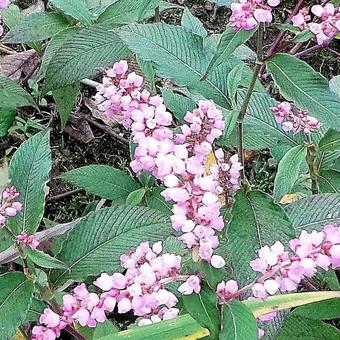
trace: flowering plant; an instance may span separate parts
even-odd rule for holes
[[[180,26],[158,22],[165,2],[121,0],[94,8],[82,2],[51,0],[50,5],[59,11],[24,15],[15,26],[8,19],[15,9],[6,1],[0,2],[4,22],[10,29],[3,39],[3,51],[10,51],[6,44],[28,43],[41,52],[46,48],[38,75],[44,80],[40,95],[52,94],[64,128],[70,116],[80,83],[93,87],[91,103],[106,121],[114,122],[119,134],[107,127],[103,129],[129,145],[131,159],[128,172],[107,165],[88,165],[63,173],[62,180],[101,198],[94,208],[89,207],[77,220],[61,224],[43,219],[52,163],[49,131],[41,131],[21,144],[11,158],[7,179],[3,182],[0,210],[0,266],[0,334],[7,340],[18,334],[33,340],[52,340],[71,336],[76,339],[165,338],[252,340],[307,337],[337,339],[340,331],[324,321],[339,318],[340,220],[340,194],[338,161],[340,152],[340,108],[339,75],[329,81],[302,59],[320,49],[330,49],[340,31],[340,12],[337,1],[296,2],[283,23],[279,22],[281,0],[241,0],[230,3],[227,27],[223,33],[209,35],[202,23],[185,7]],[[6,134],[15,117],[17,107],[38,107],[33,98],[12,79],[0,76],[0,109],[15,116],[3,123]],[[264,192],[248,154],[249,150],[268,150],[277,166]],[[37,32],[34,28],[38,21],[54,29]],[[31,43],[50,39],[46,46]],[[98,82],[89,80],[99,70]],[[256,44],[256,54],[246,46]],[[268,44],[269,32],[277,34]],[[156,22],[144,23],[154,16]]]

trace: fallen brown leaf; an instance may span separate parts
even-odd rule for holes
[[[84,143],[88,143],[94,139],[94,136],[91,128],[89,124],[85,119],[72,116],[71,116],[69,120],[69,124],[65,127],[64,131],[70,135],[70,136],[79,141]]]

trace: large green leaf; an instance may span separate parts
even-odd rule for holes
[[[14,233],[18,233],[22,231],[31,234],[37,230],[44,213],[46,190],[46,185],[49,179],[49,173],[52,165],[50,148],[49,143],[49,132],[44,131],[35,135],[22,144],[14,154],[11,161],[9,171],[9,176],[11,180],[11,184],[20,192],[19,200],[23,205],[23,210],[14,217],[8,220],[8,226]]]
[[[241,30],[235,31],[231,26],[227,26],[226,31],[222,35],[216,50],[215,54],[209,63],[209,64],[205,73],[205,76],[210,72],[213,67],[216,67],[222,63],[236,50],[236,48],[243,44],[252,37],[256,30],[257,29],[249,30]]]
[[[319,150],[323,152],[340,150],[340,131],[332,130],[334,129],[329,129],[320,141],[319,144]]]
[[[88,8],[83,0],[50,0],[50,2],[53,6],[54,7],[60,10],[66,14],[67,15],[69,15],[80,22],[87,25],[92,23],[92,15]]]
[[[207,35],[207,32],[203,24],[198,18],[193,15],[187,7],[185,7],[182,15],[181,22],[181,26],[186,28],[196,34],[203,37],[204,39]]]
[[[325,123],[330,127],[336,128],[340,126],[340,118],[339,114],[340,108],[340,98],[336,96],[330,91],[328,82],[325,78],[306,63],[291,55],[279,53],[272,58],[267,62],[268,71],[271,73],[283,96],[288,100],[294,101],[299,107],[307,110],[313,116],[317,117],[321,122]]]
[[[63,130],[70,116],[72,110],[75,104],[77,96],[79,89],[79,84],[77,83],[75,84],[69,85],[55,90],[52,92],[57,108],[58,111],[60,115],[61,123],[61,127]]]
[[[340,75],[333,77],[330,81],[329,86],[330,84],[330,90],[334,93],[340,98]]]
[[[36,105],[32,97],[22,88],[14,81],[9,78],[0,75],[0,107],[5,107],[9,108],[27,106],[31,106],[35,107]]]
[[[95,75],[97,67],[105,67],[111,64],[115,61],[125,58],[129,55],[129,52],[117,35],[113,32],[98,25],[94,25],[85,28],[75,33],[71,38],[67,39],[57,51],[48,66],[46,72],[46,77],[44,87],[45,92],[61,87],[72,84],[81,79]]]
[[[340,318],[340,297],[329,300],[321,301],[305,305],[298,308],[293,311],[294,315],[299,315],[318,320],[331,320]]]
[[[0,108],[0,137],[3,137],[7,135],[8,131],[14,123],[16,114],[16,109],[10,108]]]
[[[321,292],[311,292],[297,293],[277,295],[269,297],[265,300],[261,300],[259,299],[244,301],[244,303],[252,312],[256,318],[267,314],[275,311],[279,311],[305,305],[312,304],[316,302],[328,300],[340,297],[340,292],[332,291],[325,291]]]
[[[219,333],[220,327],[220,318],[219,311],[217,307],[216,293],[206,285],[203,285],[199,294],[194,293],[190,295],[183,295],[182,299],[186,310],[202,327],[209,329],[211,337],[211,339],[216,339]]]
[[[291,193],[295,183],[299,177],[301,166],[305,160],[307,150],[305,145],[298,145],[289,150],[280,161],[274,183],[274,198],[278,201],[286,194]]]
[[[209,331],[206,329],[201,327],[198,322],[193,319],[190,315],[186,314],[187,315],[182,315],[174,319],[160,322],[149,326],[137,327],[132,328],[124,331],[101,338],[99,340],[123,340],[127,339],[134,340],[158,339],[167,340],[176,340],[184,339],[191,340],[204,338],[209,335]]]
[[[270,196],[260,191],[253,191],[246,193],[239,191],[236,196],[234,205],[231,212],[232,216],[228,227],[227,236],[227,242],[224,257],[228,259],[233,269],[237,281],[244,284],[255,278],[256,274],[250,267],[249,262],[257,257],[257,250],[266,245],[272,245],[275,241],[280,240],[283,244],[287,244],[290,239],[294,237],[295,233],[291,223],[283,210],[279,205],[275,204]]]
[[[340,193],[340,171],[332,170],[322,170],[320,173],[318,178],[320,187],[320,191],[323,193]]]
[[[340,223],[340,194],[321,194],[319,195],[313,195],[309,196],[289,205],[285,208],[287,215],[292,222],[295,229],[300,230],[312,231],[313,230],[322,230],[325,224]]]
[[[43,12],[41,13],[33,13],[27,16],[24,16],[9,32],[4,38],[3,41],[7,43],[14,43],[12,44],[34,42],[47,39],[62,30],[69,26],[68,21],[63,17],[55,13],[51,13]]]
[[[278,333],[275,340],[315,340],[321,340],[340,339],[340,334],[339,330],[335,327],[331,325],[325,323],[319,320],[316,320],[301,316],[297,315],[292,315],[286,319]]]
[[[241,302],[236,300],[234,300],[229,303],[222,306],[222,328],[219,339],[222,340],[226,339],[231,340],[252,340],[257,339],[258,333],[258,327],[255,318],[249,308]]]
[[[120,264],[119,257],[130,249],[135,247],[143,241],[153,242],[166,239],[170,234],[171,230],[168,217],[157,211],[148,208],[127,206],[114,206],[111,208],[105,208],[95,212],[90,213],[79,222],[75,228],[71,230],[57,258],[69,266],[69,270],[56,270],[52,273],[51,280],[55,286],[60,286],[68,280],[82,281],[88,277],[98,275],[103,272],[113,272],[121,269]]]
[[[139,21],[144,18],[146,12],[155,8],[160,4],[161,0],[141,0],[137,1],[133,0],[119,0],[111,4],[99,17],[97,22],[102,23],[109,27],[115,27]]]
[[[240,62],[233,57],[229,58],[212,72],[207,79],[200,81],[208,64],[208,56],[204,53],[202,37],[195,34],[182,27],[174,26],[161,23],[156,24],[136,25],[131,25],[120,30],[119,35],[131,50],[144,60],[149,60],[154,63],[157,74],[162,77],[172,79],[178,86],[186,86],[191,90],[198,92],[205,97],[213,100],[218,104],[224,107],[231,107],[226,94],[226,76],[235,65]]]
[[[41,66],[39,72],[39,76],[44,76],[48,65],[55,56],[56,52],[62,47],[64,43],[74,35],[81,30],[79,27],[70,27],[66,29],[65,29],[52,37],[48,43],[42,58]]]
[[[140,188],[139,184],[128,175],[120,170],[107,165],[89,165],[91,166],[86,166],[72,170],[62,175],[62,179],[73,185],[78,186],[89,192],[106,199],[112,200],[116,202],[124,203],[130,193]]]
[[[174,115],[178,120],[183,121],[185,114],[189,111],[193,111],[197,106],[195,102],[191,99],[180,94],[174,92],[170,90],[162,88],[164,89],[161,90],[162,94],[163,99],[164,97],[164,102],[166,106]]]
[[[34,287],[32,281],[27,279],[23,273],[19,272],[10,272],[0,276],[0,329],[1,339],[7,340],[8,339],[12,339],[17,329],[25,320],[32,297]]]

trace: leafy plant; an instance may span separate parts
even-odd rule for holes
[[[4,339],[11,339],[18,334],[35,340],[54,339],[67,333],[77,339],[140,339],[162,337],[166,339],[223,339],[232,340],[307,338],[334,339],[339,337],[339,329],[326,321],[338,319],[340,304],[339,280],[334,271],[340,268],[340,188],[339,75],[329,81],[302,59],[338,38],[340,21],[339,2],[303,7],[299,0],[284,23],[274,21],[275,7],[281,5],[279,0],[257,1],[215,1],[217,5],[230,7],[232,12],[223,34],[210,34],[202,22],[184,7],[180,26],[160,22],[161,12],[174,6],[161,0],[145,1],[50,0],[46,11],[28,14],[13,5],[2,12],[4,24],[9,27],[0,47],[4,53],[15,54],[15,49],[25,44],[41,56],[41,64],[33,79],[24,79],[21,86],[10,77],[0,76],[0,137],[17,132],[28,137],[13,154],[8,168],[4,165],[0,170],[2,197],[0,208],[0,331]],[[115,120],[115,129],[126,129],[130,136],[129,142],[106,126],[95,124],[130,146],[131,170],[114,168],[111,164],[89,164],[60,174],[59,179],[97,197],[77,220],[62,224],[44,218],[46,202],[53,163],[49,132],[34,115],[41,106],[49,108],[53,99],[64,130],[78,99],[84,95],[81,83],[97,88],[92,105],[103,118]],[[263,148],[274,166],[267,166],[270,189],[261,187],[251,164]],[[274,27],[279,32],[270,47],[264,38]],[[120,327],[118,313],[128,318],[128,324]],[[22,108],[29,108],[33,114],[20,118]],[[96,77],[100,84],[86,78]],[[247,45],[256,47],[256,54]]]

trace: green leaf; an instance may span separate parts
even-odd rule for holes
[[[340,75],[339,75],[332,78],[329,83],[330,89],[333,93],[335,93],[339,98],[340,96]]]
[[[241,30],[235,31],[231,26],[227,26],[226,31],[222,35],[218,45],[217,49],[206,70],[204,77],[206,77],[213,67],[215,68],[219,65],[226,59],[234,52],[236,48],[243,44],[251,38],[254,33],[255,33],[256,29],[250,30]]]
[[[32,297],[34,287],[32,281],[27,279],[23,273],[19,272],[10,272],[0,276],[0,325],[1,339],[12,339],[17,329],[25,320]]]
[[[257,257],[257,250],[266,245],[272,245],[275,241],[279,240],[286,245],[295,234],[294,230],[284,211],[279,205],[275,204],[270,196],[260,191],[253,191],[246,193],[239,191],[236,196],[234,205],[231,212],[232,216],[228,227],[227,236],[228,241],[223,256],[228,259],[234,271],[235,279],[242,284],[245,284],[256,277],[256,273],[250,267],[249,262]]]
[[[146,193],[147,192],[145,188],[141,188],[134,191],[129,194],[126,200],[126,204],[136,206],[140,204],[143,200],[144,197]]]
[[[319,144],[319,151],[323,152],[340,150],[340,131],[332,130],[334,129],[329,129],[320,141]]]
[[[43,89],[45,93],[51,90],[73,84],[81,79],[95,75],[97,67],[105,67],[111,64],[115,61],[126,58],[129,54],[129,52],[117,35],[113,32],[98,25],[95,25],[85,28],[75,33],[71,38],[67,39],[57,51],[51,61],[47,66],[45,83]]]
[[[22,18],[9,32],[3,39],[3,42],[8,43],[16,44],[23,43],[35,42],[47,39],[59,32],[68,27],[69,25],[68,21],[63,17],[58,14],[54,13],[40,12],[42,13],[33,13],[27,16],[22,17]]]
[[[28,312],[26,316],[25,323],[30,322],[37,322],[42,314],[45,307],[45,304],[41,301],[35,298],[33,298],[28,310]]]
[[[154,188],[149,191],[145,197],[146,205],[150,208],[158,210],[162,212],[167,215],[172,215],[172,211],[173,203],[165,201],[165,200],[161,194],[161,192],[165,189],[161,188]]]
[[[188,111],[190,112],[194,110],[197,106],[195,102],[191,99],[180,94],[174,92],[170,90],[163,88],[161,89],[162,97],[164,98],[164,102],[166,106],[174,115],[179,121],[183,121],[185,115]]]
[[[141,59],[137,56],[136,59],[137,63],[146,79],[150,85],[151,88],[153,92],[156,92],[155,81],[156,76],[155,71],[153,67],[152,62],[149,61],[145,61]]]
[[[106,322],[102,323],[98,323],[95,329],[94,330],[93,336],[93,340],[100,339],[105,336],[110,335],[117,333],[118,333],[119,330],[117,326],[114,325],[111,321],[107,320]]]
[[[198,322],[193,319],[190,315],[186,314],[187,315],[182,315],[174,319],[160,322],[149,326],[137,327],[133,328],[114,334],[104,337],[100,338],[100,340],[123,340],[127,339],[134,340],[157,339],[161,338],[163,340],[186,339],[191,340],[204,338],[209,335],[209,331],[206,329],[201,327]]]
[[[340,333],[338,329],[330,325],[320,321],[307,318],[296,315],[292,315],[286,319],[278,333],[275,340],[309,340],[313,339],[317,340],[321,340],[340,339]]]
[[[305,62],[300,60],[293,56],[279,53],[277,54],[267,62],[268,71],[271,73],[276,83],[285,99],[293,101],[301,108],[307,110],[313,116],[317,117],[321,122],[325,123],[330,127],[336,128],[340,126],[340,119],[339,115],[340,107],[340,99],[330,91],[328,82],[321,74],[317,72]]]
[[[332,170],[322,170],[319,175],[318,178],[319,182],[320,190],[323,193],[340,193],[340,171]]]
[[[69,280],[82,281],[88,277],[98,275],[103,272],[111,272],[122,270],[119,259],[120,255],[137,246],[143,241],[155,242],[166,238],[170,235],[171,229],[168,217],[157,211],[142,207],[122,206],[114,206],[110,208],[103,208],[98,211],[90,213],[79,222],[76,227],[69,232],[68,237],[63,244],[61,251],[57,256],[58,259],[68,265],[69,270],[55,270],[52,272],[51,281],[55,286],[60,286]]]
[[[7,135],[8,131],[14,123],[16,115],[16,110],[12,108],[0,108],[0,137],[3,137]]]
[[[102,198],[108,199],[117,202],[124,203],[130,193],[140,188],[139,184],[128,175],[120,170],[107,165],[91,165],[75,169],[63,174],[61,179],[71,184],[82,188],[88,192],[96,195]]]
[[[32,97],[14,81],[9,78],[0,75],[0,107],[5,107],[10,108],[17,107],[30,106],[37,107]]]
[[[313,195],[309,196],[289,205],[285,208],[287,215],[292,222],[295,229],[298,230],[305,230],[309,232],[313,230],[321,231],[325,224],[333,224],[340,223],[340,194],[321,194],[319,195]]]
[[[183,303],[186,310],[202,327],[209,329],[211,337],[211,339],[216,339],[219,333],[220,327],[220,320],[219,311],[217,307],[216,293],[206,285],[203,285],[199,294],[193,293],[190,295],[182,295]]]
[[[312,37],[313,39],[313,33],[308,29],[305,30],[301,32],[299,32],[293,40],[293,42],[297,43],[301,43],[309,41]]]
[[[39,76],[43,78],[45,75],[46,69],[49,64],[54,58],[56,53],[64,44],[67,41],[74,35],[81,30],[80,29],[79,27],[70,27],[66,29],[65,29],[52,37],[49,42],[48,41],[47,47],[43,55],[42,60],[41,66],[39,72]]]
[[[40,267],[44,268],[55,269],[64,269],[68,267],[63,263],[55,258],[47,254],[42,251],[37,250],[33,250],[28,248],[24,250],[24,252],[28,257],[33,262]]]
[[[79,88],[79,84],[77,82],[76,84],[70,85],[57,89],[52,92],[57,108],[58,111],[60,115],[61,122],[61,126],[62,130],[64,129],[67,122],[70,116],[72,110],[75,104]]]
[[[252,340],[257,339],[258,335],[258,327],[255,318],[251,312],[241,301],[234,300],[229,303],[222,306],[222,329],[220,334],[219,339],[224,340],[224,339],[233,340]]]
[[[185,6],[182,16],[181,22],[181,26],[186,28],[196,34],[204,38],[207,36],[207,32],[204,27],[202,22],[190,12],[190,10],[186,7]]]
[[[229,108],[230,104],[226,92],[226,86],[225,75],[237,64],[241,62],[234,57],[230,57],[210,74],[208,78],[201,82],[201,80],[208,63],[208,59],[204,52],[202,37],[191,32],[182,27],[159,23],[155,24],[131,25],[120,30],[119,34],[122,39],[132,51],[144,60],[148,60],[154,63],[156,72],[160,77],[169,78],[178,86],[187,86],[189,90],[193,90],[210,99],[214,100],[218,105]]]
[[[18,6],[13,4],[10,4],[8,8],[4,9],[1,14],[3,21],[7,27],[11,29],[17,22],[21,19],[22,15]]]
[[[239,64],[234,67],[230,72],[227,77],[227,87],[228,95],[230,99],[233,103],[235,103],[237,90],[241,83],[242,83],[243,71],[245,68],[245,64]]]
[[[337,298],[329,300],[323,301],[308,304],[298,308],[293,311],[293,314],[307,317],[311,319],[320,320],[331,320],[340,318],[340,298]]]
[[[8,227],[15,233],[24,232],[28,234],[34,233],[38,228],[44,213],[46,190],[46,185],[49,179],[49,175],[52,165],[51,156],[51,152],[49,144],[49,132],[43,131],[38,133],[23,143],[14,154],[11,160],[9,170],[9,176],[11,180],[11,185],[15,186],[20,195],[19,200],[23,205],[23,210],[14,217],[8,220]]]
[[[239,114],[239,110],[234,109],[236,110],[229,111],[227,116],[225,119],[225,126],[226,126],[223,132],[223,135],[219,143],[223,145],[225,143],[229,143],[230,141],[230,137],[234,131],[236,126]]]
[[[278,295],[268,297],[268,299],[264,300],[257,299],[255,300],[248,300],[243,302],[252,312],[256,318],[267,314],[275,311],[279,311],[312,303],[331,299],[340,297],[340,292],[325,291],[321,292],[311,292],[297,293]]]
[[[91,13],[84,2],[85,1],[79,0],[50,0],[50,2],[53,6],[54,7],[60,10],[67,15],[68,15],[72,17],[81,23],[86,25],[91,24],[92,20],[92,15]]]
[[[278,170],[274,182],[274,197],[276,201],[280,201],[281,198],[286,194],[291,193],[295,183],[299,177],[301,166],[305,159],[307,152],[306,145],[298,145],[289,150],[284,156],[281,160],[278,166]]]
[[[139,21],[144,18],[146,12],[155,8],[160,4],[161,0],[141,0],[137,1],[133,0],[120,0],[115,2],[106,9],[99,17],[97,21],[104,24],[109,27],[115,27]]]

